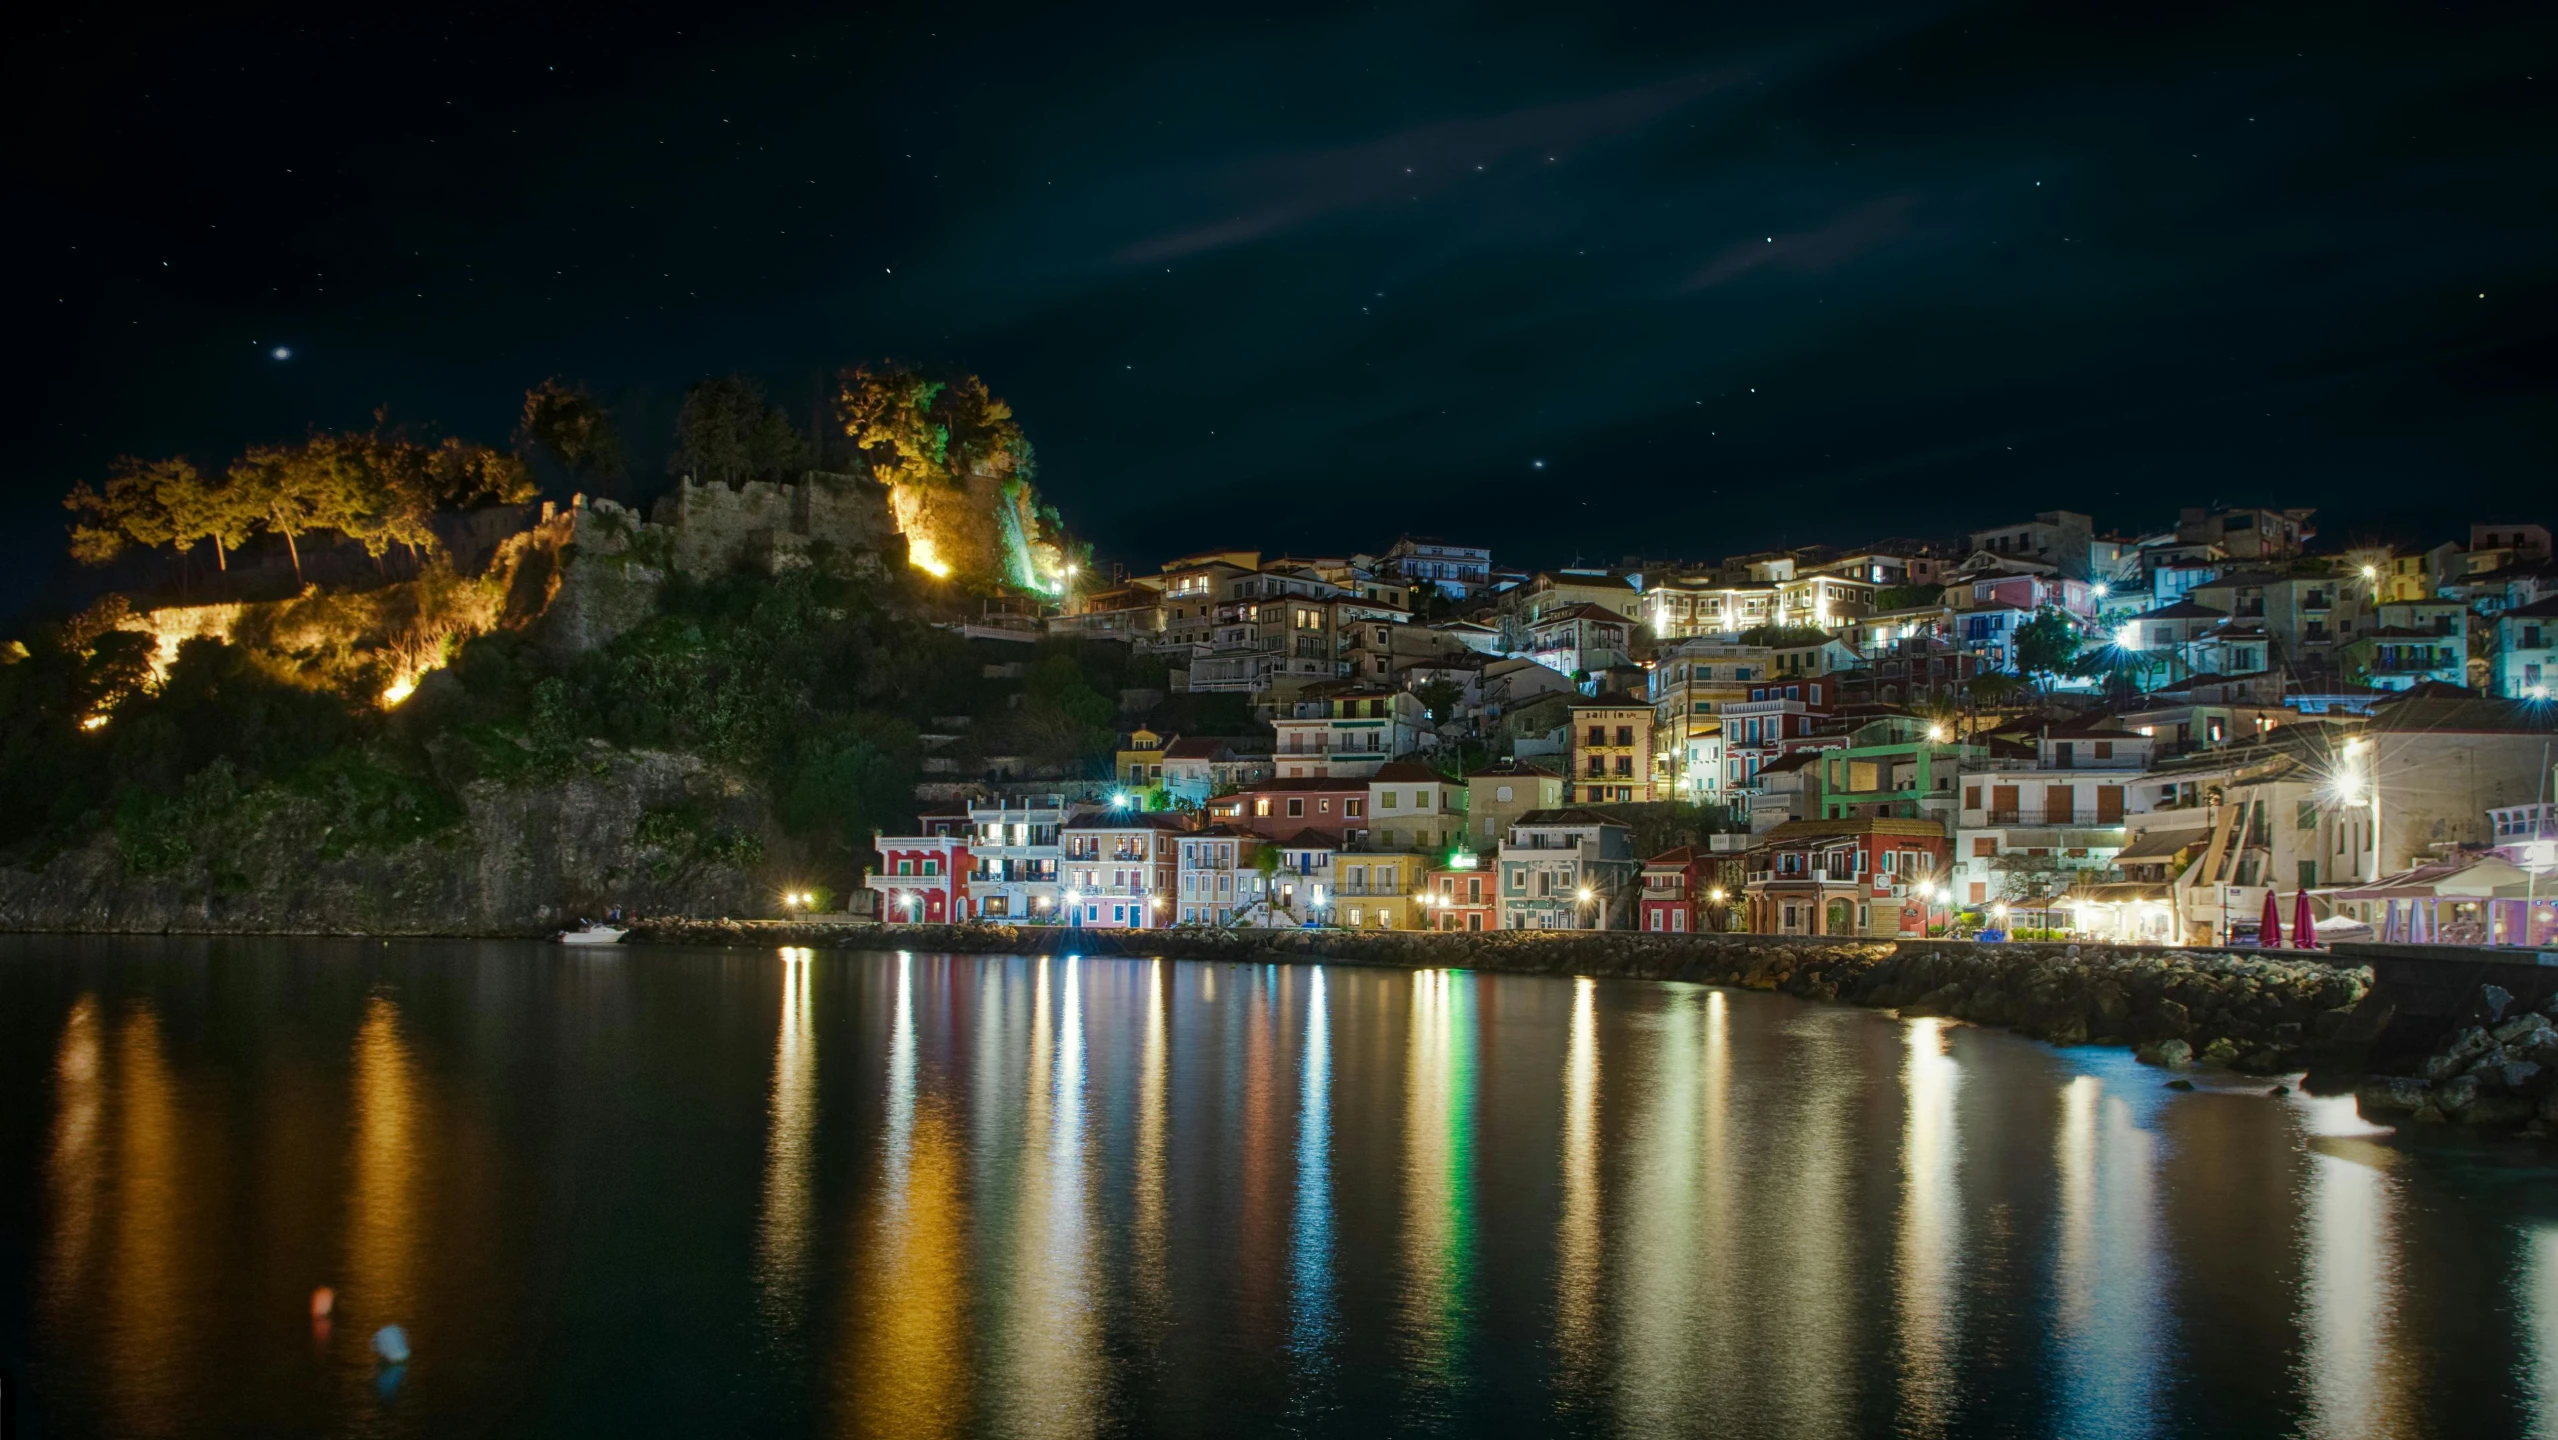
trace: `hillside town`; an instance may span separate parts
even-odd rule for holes
[[[1142,928],[1189,926],[1720,931],[1883,938],[1977,933],[2191,945],[2311,946],[2357,937],[2545,945],[2558,937],[2558,806],[2551,770],[2558,660],[2558,566],[2545,525],[2485,522],[2434,548],[2320,547],[2312,509],[2190,508],[2153,534],[2105,534],[2084,514],[2055,510],[1946,541],[1895,538],[1722,557],[1511,570],[1482,545],[1408,534],[1375,553],[1312,557],[1217,549],[1172,559],[1153,574],[1065,574],[1056,595],[993,600],[964,629],[997,675],[1008,647],[1067,641],[1123,645],[1162,661],[1166,690],[1126,692],[1109,775],[997,756],[926,759],[915,834],[879,836],[869,902],[881,919]],[[1207,733],[1162,718],[1220,716]]]

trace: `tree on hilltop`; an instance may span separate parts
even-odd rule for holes
[[[623,477],[625,464],[618,431],[608,411],[583,386],[569,384],[554,376],[526,393],[516,436],[520,446],[545,451],[575,482],[612,481]]]
[[[893,484],[963,484],[973,473],[1028,480],[1036,470],[1032,450],[1008,404],[993,395],[981,379],[970,374],[951,380],[932,379],[912,367],[892,363],[851,367],[842,374],[838,418],[877,479]]]
[[[236,488],[219,478],[206,476],[184,457],[148,462],[127,456],[114,461],[103,489],[79,483],[64,501],[75,517],[70,534],[70,553],[82,564],[105,564],[128,548],[150,549],[167,544],[181,561],[196,544],[209,540],[214,545],[218,567],[227,571],[227,553],[246,541],[256,517]]]
[[[689,389],[677,423],[675,465],[685,472],[731,484],[748,479],[784,476],[806,465],[808,446],[780,409],[766,403],[760,387],[748,378],[732,376],[699,382]]]

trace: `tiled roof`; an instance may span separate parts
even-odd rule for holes
[[[2226,619],[2228,612],[2201,605],[2189,599],[2181,599],[2176,602],[2132,617],[2134,621],[2185,619]]]
[[[1625,828],[1625,822],[1583,807],[1565,807],[1552,809],[1542,809],[1526,812],[1513,822],[1514,826],[1531,827],[1556,826],[1578,826],[1598,824],[1612,825]]]

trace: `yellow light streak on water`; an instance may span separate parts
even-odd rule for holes
[[[1961,1249],[1961,1218],[1957,1184],[1959,1067],[1949,1054],[1945,1021],[1929,1018],[1910,1021],[1906,1033],[1902,1211],[1896,1250],[1895,1294],[1898,1308],[1900,1429],[1905,1435],[1941,1435],[1950,1419],[1957,1396],[1955,1361],[1960,1321],[1955,1261]]]

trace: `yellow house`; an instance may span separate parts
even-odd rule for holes
[[[1164,751],[1168,743],[1165,737],[1144,728],[1138,728],[1128,736],[1126,745],[1117,751],[1115,777],[1121,783],[1133,789],[1142,790],[1162,782]]]
[[[1335,893],[1332,899],[1332,923],[1348,929],[1426,929],[1422,899],[1426,891],[1426,876],[1433,857],[1418,854],[1343,851],[1334,858]]]

